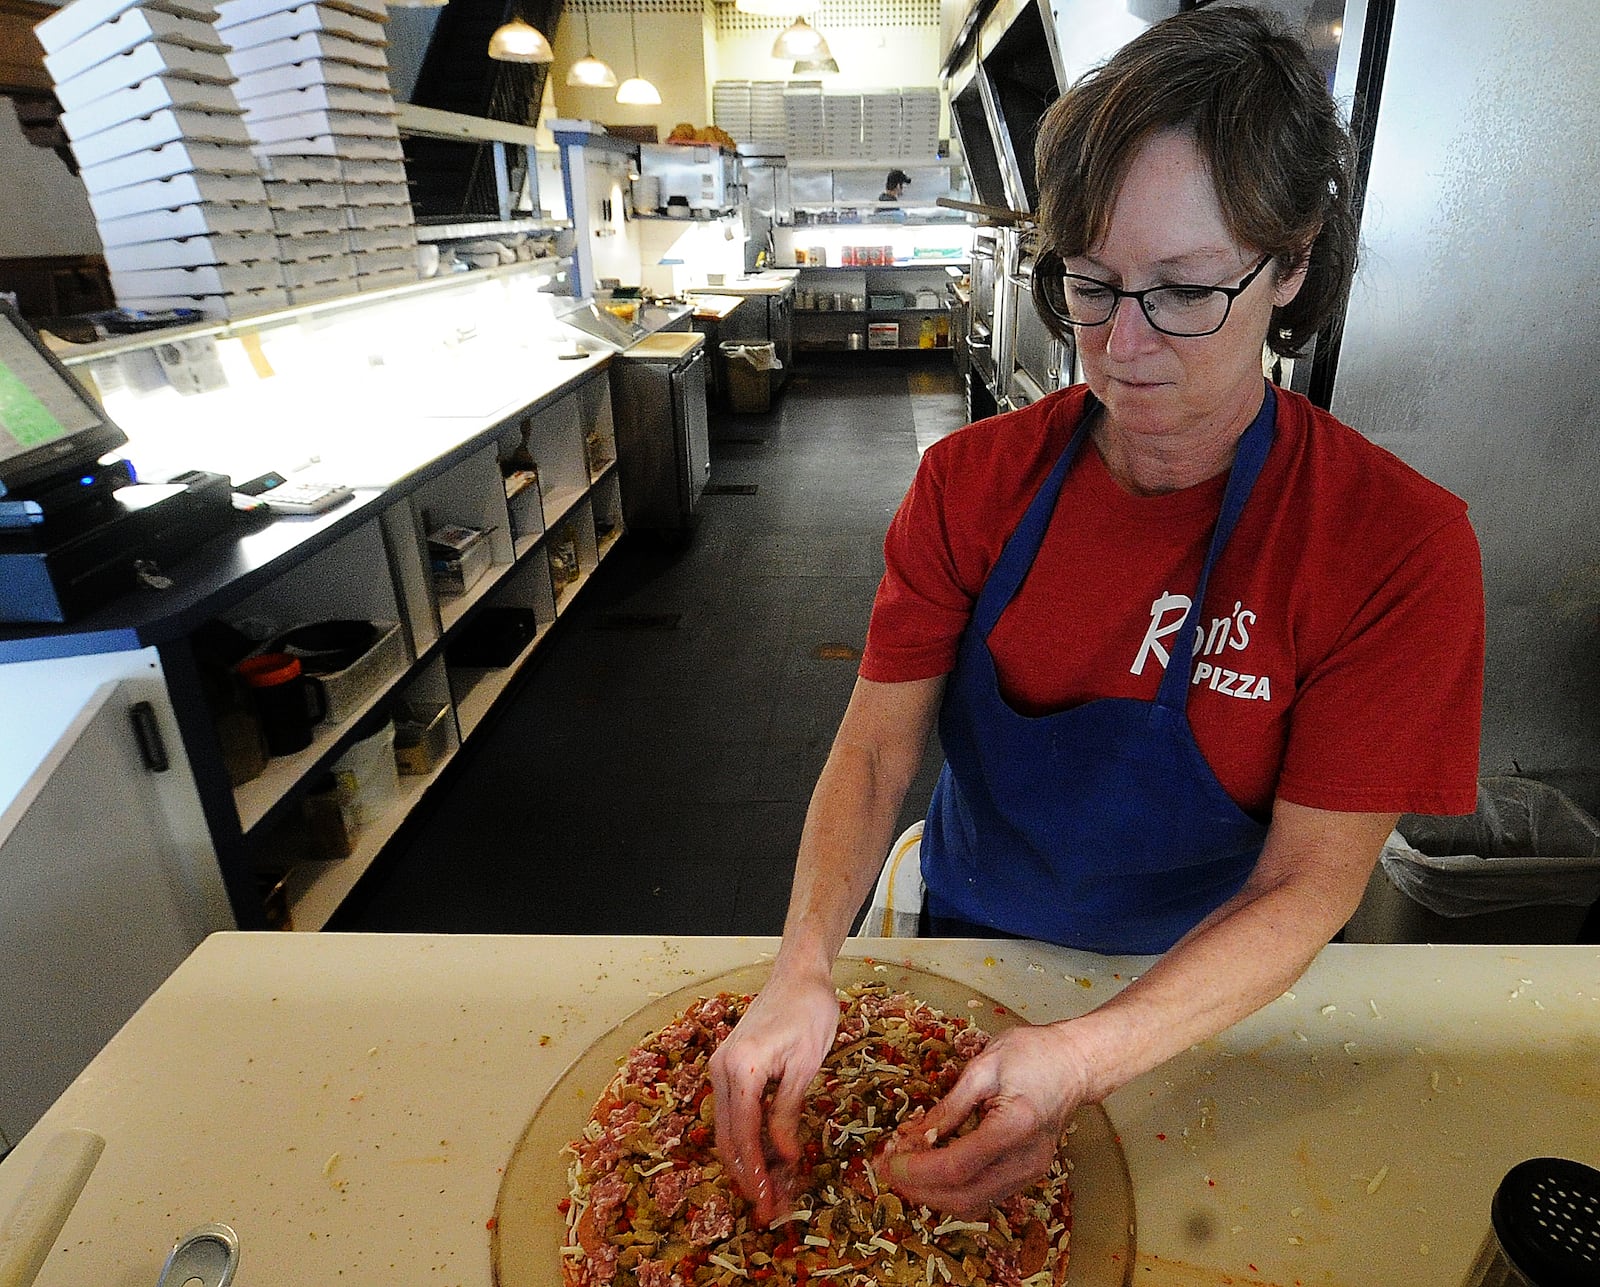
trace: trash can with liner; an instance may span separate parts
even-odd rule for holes
[[[1534,780],[1512,777],[1491,777],[1480,780],[1476,812],[1466,816],[1404,815],[1388,840],[1361,903],[1343,932],[1348,942],[1576,943],[1589,909],[1600,897],[1600,824],[1556,789]]]
[[[725,341],[719,346],[726,377],[726,386],[730,410],[742,414],[763,413],[769,410],[771,401],[772,372],[781,369],[782,365],[776,354],[776,344],[771,342],[746,342]]]

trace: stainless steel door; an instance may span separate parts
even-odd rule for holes
[[[1593,196],[1600,179],[1600,96],[1593,91],[1600,36],[1593,0],[1548,0],[1536,5],[1470,0],[1448,5],[1402,0],[1394,5],[1362,217],[1362,263],[1349,302],[1331,391],[1333,413],[1468,501],[1482,550],[1488,629],[1482,760],[1486,773],[1509,767],[1568,791],[1584,808],[1600,807],[1600,690],[1595,681],[1595,607],[1600,591],[1600,527],[1594,520],[1600,461],[1594,442],[1600,386],[1595,363],[1600,246]]]
[[[670,380],[675,434],[681,455],[680,494],[685,518],[693,513],[709,480],[710,464],[705,358],[703,348],[672,371]]]

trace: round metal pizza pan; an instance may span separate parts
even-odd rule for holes
[[[572,1063],[535,1110],[506,1167],[497,1200],[491,1247],[496,1287],[557,1287],[561,1281],[560,1253],[566,1225],[557,1205],[567,1194],[569,1157],[561,1150],[580,1135],[597,1099],[626,1055],[641,1039],[665,1026],[695,998],[721,992],[756,993],[770,974],[770,962],[736,968],[652,1000],[597,1040]],[[1135,1218],[1131,1183],[1122,1149],[1104,1109],[1096,1105],[1081,1107],[1066,1150],[1073,1165],[1073,1218],[1066,1287],[1122,1287],[1131,1282],[1135,1236]],[[842,957],[834,970],[839,987],[867,981],[884,982],[950,1014],[965,1014],[992,1032],[1025,1022],[997,1001],[956,980],[907,965]]]

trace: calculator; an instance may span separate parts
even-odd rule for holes
[[[242,494],[259,497],[274,513],[292,515],[308,515],[321,513],[342,503],[353,495],[352,489],[344,485],[287,480],[280,474],[268,473],[239,486],[236,490]]]

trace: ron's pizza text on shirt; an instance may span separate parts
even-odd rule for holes
[[[1193,651],[1195,659],[1190,685],[1202,685],[1222,695],[1249,700],[1272,700],[1270,676],[1228,668],[1221,660],[1207,661],[1205,657],[1223,657],[1228,650],[1245,651],[1250,643],[1249,626],[1257,620],[1256,613],[1236,601],[1230,613],[1196,627]],[[1130,674],[1143,675],[1146,662],[1153,655],[1164,669],[1171,658],[1161,641],[1180,629],[1192,605],[1189,596],[1165,592],[1151,602],[1149,624],[1130,669]]]

